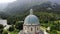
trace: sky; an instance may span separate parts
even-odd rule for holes
[[[10,3],[15,1],[17,0],[0,0],[0,3]],[[60,3],[60,0],[48,0],[50,1]],[[23,0],[23,1],[24,1],[25,0]]]
[[[17,0],[0,0],[0,3],[10,3],[15,1]]]
[[[8,5],[8,3],[11,3],[17,0],[0,0],[0,11],[1,11],[7,7]]]

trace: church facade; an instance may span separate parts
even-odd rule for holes
[[[45,33],[41,30],[40,29],[39,18],[38,20],[37,16],[33,15],[33,10],[31,8],[30,13],[26,18],[25,18],[23,26],[23,30],[22,30],[17,34],[43,34]]]

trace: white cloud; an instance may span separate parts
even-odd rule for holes
[[[0,0],[0,3],[8,3],[16,1],[17,0]]]

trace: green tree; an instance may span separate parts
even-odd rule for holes
[[[2,33],[4,27],[1,23],[0,26],[0,33]]]
[[[3,29],[4,27],[1,23],[0,25],[0,29]]]
[[[16,22],[16,18],[14,17],[9,17],[8,19],[7,17],[7,22],[8,20],[7,24],[12,25],[13,23],[13,26]]]
[[[57,31],[54,30],[49,33],[51,34],[58,34]]]
[[[16,22],[15,27],[15,28],[20,30],[23,29],[23,23],[19,22]]]
[[[7,30],[11,32],[15,30],[14,26],[12,25],[13,26],[9,26],[11,27]]]
[[[7,31],[3,31],[2,34],[8,34],[8,32]]]

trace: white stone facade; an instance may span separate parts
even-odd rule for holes
[[[35,34],[35,33],[40,31],[40,26],[38,25],[24,25],[23,27],[23,31],[27,33],[30,32],[30,33],[34,33]]]

